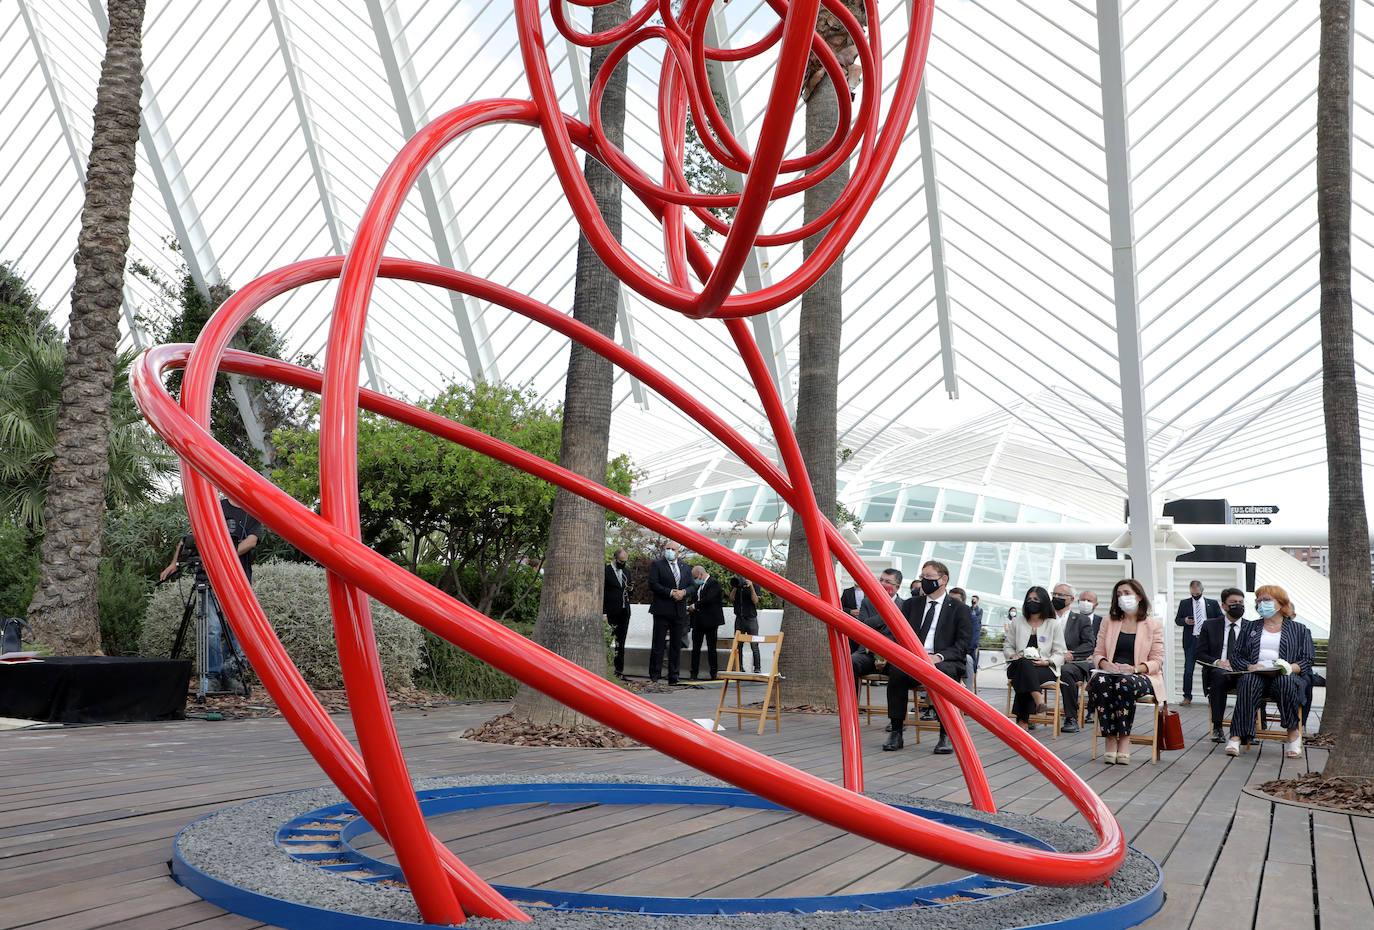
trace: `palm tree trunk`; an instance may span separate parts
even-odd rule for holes
[[[837,512],[836,480],[838,383],[842,313],[843,260],[842,256],[802,297],[799,321],[799,368],[794,429],[817,503],[824,516],[833,522]],[[788,680],[788,702],[834,708],[836,704],[835,683],[826,624],[790,604],[785,606],[782,621],[787,647],[780,657],[780,670]],[[804,88],[807,151],[822,148],[834,131],[839,114],[835,91],[819,70],[819,61],[813,55]],[[790,526],[786,578],[814,593],[820,588],[802,520],[794,515]],[[850,178],[847,163],[804,194],[803,223],[811,222],[835,202]],[[834,17],[822,9],[817,28],[846,67],[854,62],[853,40]],[[824,235],[822,230],[803,242],[804,257],[809,256]],[[845,0],[862,25],[867,25],[862,4]]]
[[[533,636],[536,643],[597,674],[606,674],[606,645],[602,609],[606,528],[605,509],[561,488],[555,495],[539,610]],[[614,370],[612,363],[577,343],[573,343],[566,382],[559,464],[600,484],[606,482]],[[579,237],[573,317],[608,337],[614,337],[620,281],[598,258],[583,234]],[[587,155],[583,173],[612,234],[619,240],[622,226],[621,182],[608,168]],[[523,683],[517,693],[512,712],[537,724],[571,725],[588,722],[582,715]],[[615,146],[623,144],[627,68],[622,64],[608,83],[600,104],[606,135]],[[617,0],[594,9],[593,32],[608,30],[629,19],[629,0]],[[590,68],[592,82],[609,53],[609,45],[592,49]]]
[[[28,615],[40,640],[59,654],[99,654],[100,648],[97,588],[114,375],[125,262],[129,244],[129,216],[135,174],[142,80],[141,39],[144,0],[108,0],[109,27],[93,119],[93,137],[79,239],[55,455],[45,506],[46,535],[43,542],[39,582]]]
[[[1317,130],[1323,392],[1328,460],[1331,633],[1327,698],[1321,731],[1336,735],[1336,745],[1325,767],[1325,775],[1374,775],[1374,719],[1368,711],[1374,704],[1374,632],[1371,628],[1371,596],[1368,524],[1362,478],[1359,411],[1354,365],[1350,241],[1351,203],[1351,117],[1350,106],[1351,0],[1322,0]]]

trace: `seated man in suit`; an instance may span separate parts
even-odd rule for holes
[[[1226,674],[1225,670],[1230,669],[1233,652],[1250,622],[1242,620],[1245,610],[1245,594],[1237,588],[1231,587],[1222,591],[1220,599],[1225,618],[1207,618],[1198,636],[1197,660],[1205,664],[1202,671],[1211,710],[1212,742],[1219,743],[1226,741],[1222,727],[1226,709],[1228,693],[1236,690],[1239,676]]]
[[[863,646],[851,641],[851,661],[857,695],[859,684],[859,679],[863,676],[877,671],[875,656]],[[891,634],[876,605],[869,599],[863,599],[860,603],[857,616],[861,622],[891,639]],[[895,605],[900,608],[903,602],[898,593],[903,573],[897,568],[890,568],[883,571],[879,577],[880,583]]]
[[[948,568],[940,562],[926,561],[921,570],[921,596],[907,600],[902,606],[903,616],[924,647],[930,659],[940,672],[957,681],[964,673],[966,656],[971,646],[972,622],[969,607],[957,599],[947,596],[947,588],[950,578]],[[887,692],[888,714],[891,724],[891,734],[882,747],[885,752],[903,749],[903,730],[909,692],[917,683],[913,676],[888,663],[887,670],[889,681]],[[948,754],[953,751],[942,723],[934,754]]]
[[[1052,590],[1052,604],[1063,627],[1066,648],[1070,655],[1060,668],[1060,686],[1065,718],[1061,730],[1068,733],[1077,732],[1078,684],[1088,679],[1091,669],[1090,658],[1095,648],[1102,617],[1095,615],[1096,597],[1091,591],[1083,591],[1076,601],[1072,586],[1062,581]]]

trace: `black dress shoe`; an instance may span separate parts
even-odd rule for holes
[[[924,721],[932,721],[936,719],[933,709],[929,708],[923,708],[920,713],[920,719]]]
[[[1215,743],[1221,743],[1225,742],[1226,738],[1222,728],[1214,726],[1211,741]]]
[[[1062,722],[1060,729],[1061,733],[1074,733],[1080,731],[1075,719],[1069,719]]]
[[[669,685],[678,685],[680,680],[681,679],[675,678],[669,678],[668,681]]]
[[[903,736],[901,730],[895,730],[888,738],[882,746],[882,751],[893,751],[902,749],[904,747]]]
[[[951,754],[953,749],[946,733],[942,732],[932,754]]]

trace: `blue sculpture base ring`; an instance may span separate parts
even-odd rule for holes
[[[241,820],[249,804],[204,817],[178,835],[172,863],[173,876],[188,889],[226,910],[282,927],[390,928],[428,926],[423,924],[347,906],[348,901],[407,894],[400,868],[355,849],[353,841],[374,829],[349,803],[309,806],[276,827],[271,840],[287,878],[259,882],[217,873],[212,855],[207,863],[204,835],[216,836],[226,830],[212,821],[231,811]],[[1122,928],[1136,925],[1158,911],[1164,900],[1158,866],[1136,853],[1154,869],[1144,895],[1105,895],[1100,909],[1078,914],[1033,922],[1041,910],[1031,892],[1052,891],[977,875],[920,887],[863,894],[773,897],[687,898],[589,893],[570,889],[532,888],[497,884],[493,887],[542,924],[559,915],[616,913],[661,918],[727,918],[739,928],[770,915],[845,915],[863,924],[886,912],[905,927],[920,928],[922,915],[968,910],[969,924],[986,925],[987,901],[1017,899],[1015,926]],[[772,810],[784,809],[737,788],[703,784],[599,781],[529,782],[512,780],[495,783],[481,781],[418,789],[417,796],[427,817],[480,808],[530,804],[685,805]],[[942,824],[1041,849],[1053,848],[1048,842],[995,820],[997,815],[961,814],[904,798],[897,806]],[[302,868],[338,884],[337,909],[286,899],[305,877]],[[271,863],[258,862],[257,873]]]

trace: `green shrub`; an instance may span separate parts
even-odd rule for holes
[[[9,522],[0,522],[0,618],[15,616],[24,617],[38,580],[39,551],[37,538],[23,527]]]
[[[515,697],[517,682],[486,663],[426,630],[424,634],[423,662],[416,676],[417,684],[424,689],[441,693],[459,700],[507,700]],[[533,624],[514,623],[506,625],[521,635],[528,637],[533,631]]]
[[[141,576],[116,566],[109,558],[101,560],[98,579],[98,610],[103,652],[110,656],[136,655],[139,651],[142,625],[152,584]]]
[[[313,564],[274,561],[254,566],[254,590],[272,627],[308,684],[317,689],[330,690],[343,687],[328,600],[325,569]],[[421,666],[422,632],[418,626],[395,611],[373,600],[371,605],[374,630],[384,678],[389,687],[414,687],[414,671]],[[190,585],[189,579],[178,585],[168,584],[158,588],[150,599],[143,624],[142,651],[144,655],[168,656],[183,611],[184,601]]]

